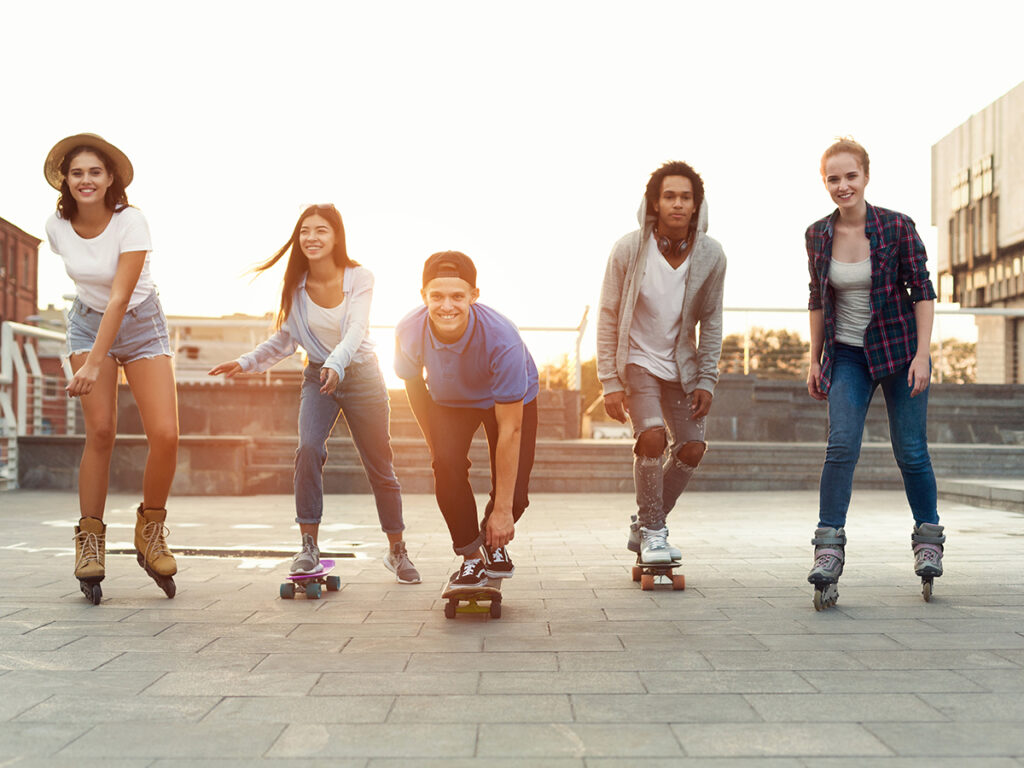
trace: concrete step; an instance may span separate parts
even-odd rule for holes
[[[690,485],[693,490],[763,490],[812,489],[818,486],[825,447],[818,443],[750,443],[724,442],[712,443]],[[632,440],[539,440],[530,488],[537,492],[632,492]],[[999,477],[1019,477],[1024,466],[1024,446],[931,445],[932,460],[937,475],[961,476],[965,474]],[[251,445],[246,468],[246,487],[250,493],[291,493],[295,438],[260,438]],[[370,492],[354,447],[348,438],[332,438],[328,443],[328,460],[325,469],[325,491],[332,493],[363,493]],[[422,439],[393,439],[396,473],[406,492],[431,492],[433,488],[429,454]],[[902,479],[888,443],[865,443],[855,476],[855,486],[867,488],[902,488]],[[487,444],[481,439],[475,440],[470,452],[472,485],[477,492],[486,493],[490,490]]]

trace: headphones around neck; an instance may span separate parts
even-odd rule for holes
[[[687,239],[673,240],[656,232],[655,231],[656,243],[659,250],[665,257],[680,257],[684,256],[688,243]]]

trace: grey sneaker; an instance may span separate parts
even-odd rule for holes
[[[667,542],[667,530],[664,528],[653,530],[641,527],[641,546],[640,561],[645,564],[666,564],[672,561]]]
[[[641,547],[641,536],[640,532],[641,526],[636,515],[631,515],[631,521],[627,543],[627,549],[632,552],[640,555]],[[667,542],[668,529],[665,527],[666,541],[672,561],[681,561],[681,553],[679,549]]]
[[[406,584],[415,584],[421,582],[420,574],[411,561],[408,556],[405,544],[402,540],[392,544],[384,560],[384,564],[387,569],[395,574],[398,582]]]
[[[320,562],[320,553],[318,548],[310,534],[304,534],[302,538],[302,550],[294,556],[291,567],[291,574],[308,574],[317,573],[324,569]]]

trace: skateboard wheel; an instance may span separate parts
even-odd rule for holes
[[[672,577],[672,586],[673,590],[685,590],[685,576],[681,574],[674,574]]]
[[[321,584],[314,582],[306,585],[305,588],[305,593],[308,599],[319,599],[321,596]]]
[[[444,610],[444,614],[447,619],[454,619],[456,612],[456,604],[454,601],[450,601],[445,604]]]
[[[328,591],[340,591],[341,582],[340,577],[335,575],[331,575],[326,577],[326,586]]]
[[[280,584],[280,597],[283,599],[294,599],[295,595],[295,584],[290,582]]]
[[[491,617],[496,619],[501,617],[501,603],[498,601],[491,601],[489,608],[489,614]]]
[[[654,575],[645,573],[646,574],[642,574],[640,581],[642,591],[648,591],[653,590],[654,586]]]
[[[631,572],[633,582],[640,582],[642,573],[640,566],[633,566]]]

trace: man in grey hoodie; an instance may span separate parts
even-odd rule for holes
[[[721,245],[707,235],[707,210],[702,179],[687,163],[670,162],[651,174],[638,215],[641,227],[618,240],[610,254],[602,287],[598,321],[598,375],[603,388],[606,413],[624,424],[628,414],[634,433],[634,476],[638,511],[631,524],[628,548],[639,553],[641,562],[654,564],[678,561],[680,552],[668,543],[666,519],[705,453],[705,418],[711,408],[722,343],[722,311],[726,259]]]

